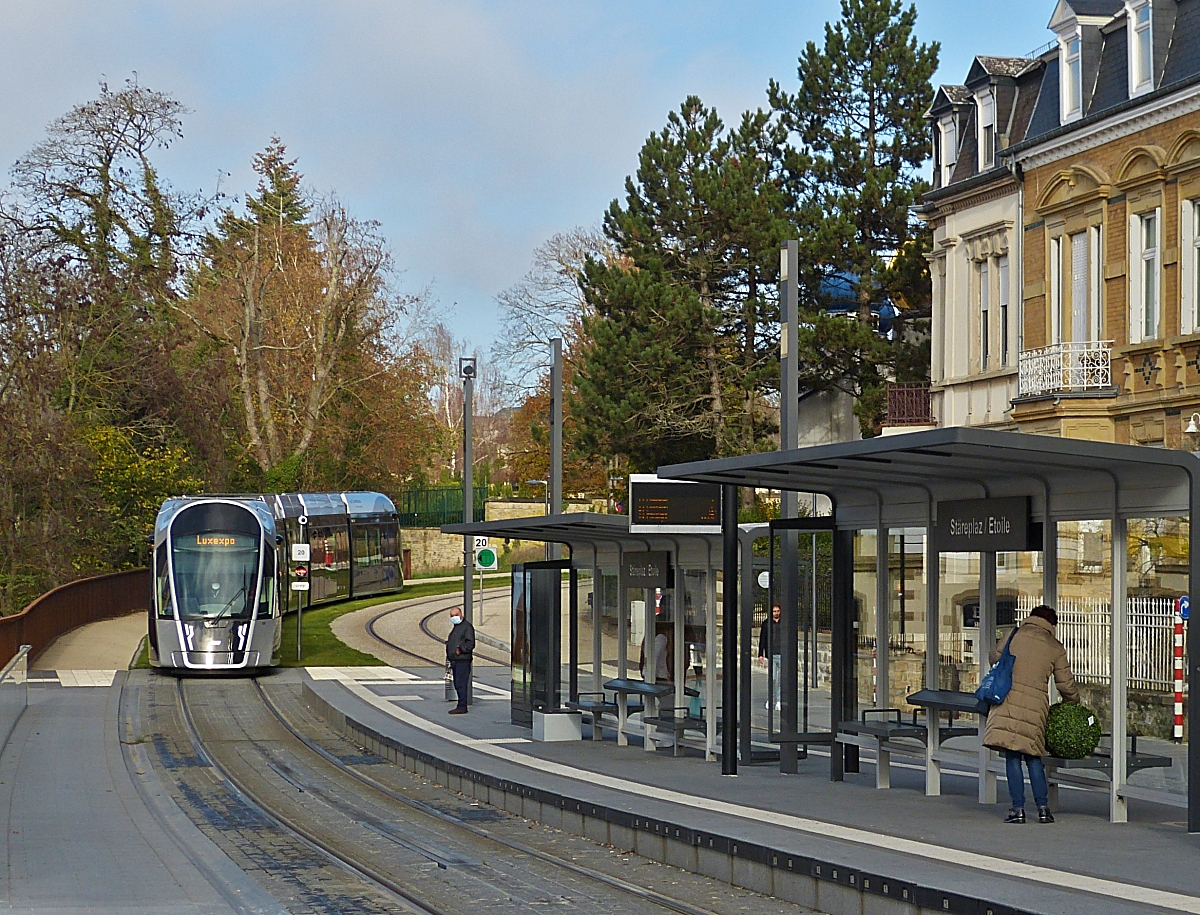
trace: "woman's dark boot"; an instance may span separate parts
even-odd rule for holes
[[[1044,824],[1054,823],[1055,821],[1049,807],[1038,807],[1038,819],[1039,823]]]
[[[1026,821],[1024,809],[1018,809],[1012,808],[1009,812],[1004,822],[1010,824],[1024,824]]]

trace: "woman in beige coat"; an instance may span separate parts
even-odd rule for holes
[[[1055,822],[1048,805],[1048,785],[1042,758],[1045,753],[1045,733],[1048,714],[1048,682],[1052,673],[1059,691],[1066,702],[1078,702],[1079,695],[1063,646],[1056,637],[1057,614],[1054,609],[1043,605],[1033,609],[1011,638],[1010,650],[1014,657],[1012,687],[1004,701],[990,710],[983,739],[984,746],[1005,752],[1008,785],[1012,805],[1005,823],[1025,823],[1023,761],[1027,769],[1041,824]],[[1002,647],[991,652],[991,664],[998,662]]]

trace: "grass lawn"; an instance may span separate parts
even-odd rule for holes
[[[401,593],[343,602],[306,611],[303,616],[302,659],[296,660],[296,638],[297,614],[290,614],[284,618],[280,667],[298,667],[381,666],[385,662],[345,645],[332,633],[331,624],[342,615],[367,607],[392,602],[445,594],[461,593],[461,582],[443,582],[413,583],[409,582]],[[144,642],[134,669],[149,668],[148,645]],[[507,587],[510,579],[505,577],[486,581],[485,589]]]

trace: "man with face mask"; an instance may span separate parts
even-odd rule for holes
[[[468,692],[471,673],[472,657],[476,639],[473,625],[465,619],[461,607],[454,607],[450,612],[452,628],[446,643],[447,659],[451,666],[454,685],[458,699],[457,705],[449,714],[466,714],[468,710]]]

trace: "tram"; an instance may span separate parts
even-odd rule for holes
[[[371,492],[180,497],[165,500],[157,516],[153,538],[152,598],[149,611],[148,638],[151,665],[163,669],[206,671],[250,670],[278,664],[284,614],[335,601],[397,591],[403,586],[398,518],[394,504],[386,495]]]

